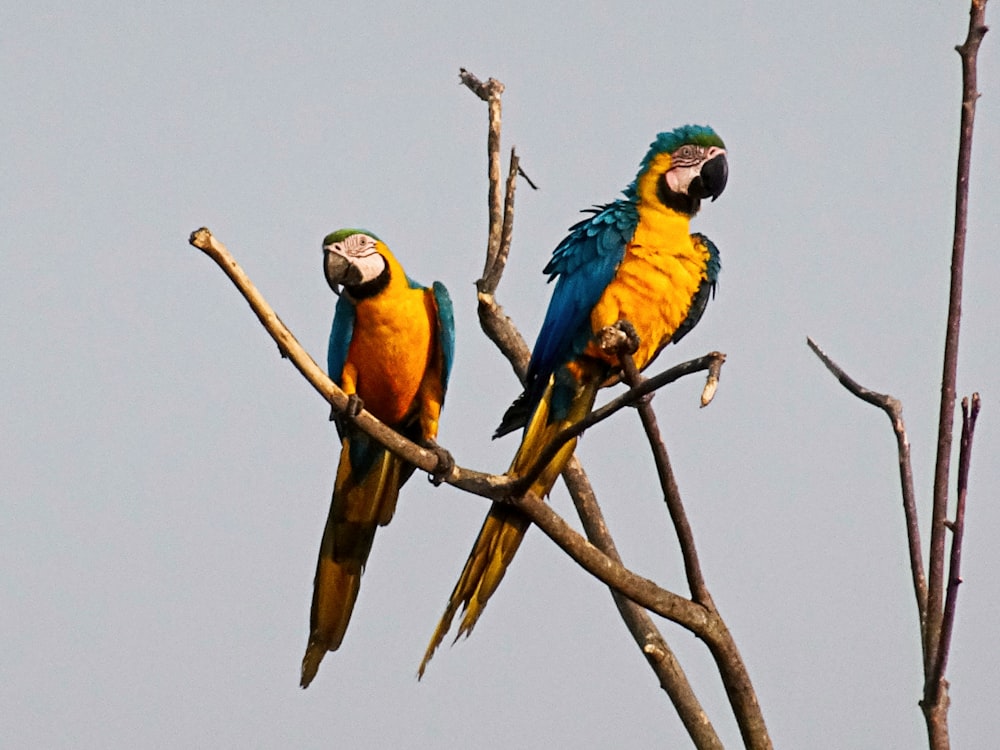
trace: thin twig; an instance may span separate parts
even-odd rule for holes
[[[537,191],[539,188],[524,171],[520,166],[516,170],[518,175],[525,179],[525,180],[532,189]]]
[[[921,537],[919,527],[909,443],[903,418],[901,402],[893,396],[876,392],[861,385],[851,377],[820,348],[811,338],[807,338],[807,344],[828,369],[848,391],[858,398],[883,410],[890,419],[897,441],[897,454],[900,476],[904,515],[912,582],[917,603],[922,644],[926,636],[927,606],[927,585],[923,565]]]
[[[488,277],[487,288],[481,291],[495,292],[506,266],[512,241],[514,213],[514,205],[516,182],[516,176],[519,169],[519,159],[515,150],[511,148],[510,161],[504,199],[503,219],[500,242],[494,262]]]
[[[956,509],[954,520],[947,525],[952,534],[947,591],[942,622],[940,645],[930,684],[941,685],[944,681],[954,624],[959,586],[962,582],[961,573],[961,558],[964,535],[965,514],[972,445],[976,423],[981,403],[979,393],[974,393],[972,397],[971,410],[968,397],[962,400],[962,431],[960,443]],[[931,700],[937,699],[937,695],[932,695]]]

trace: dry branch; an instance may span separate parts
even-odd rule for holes
[[[811,338],[807,338],[807,344],[828,369],[848,391],[858,398],[883,410],[890,419],[897,441],[897,453],[906,532],[912,581],[917,604],[922,644],[926,638],[927,602],[927,588],[922,555],[922,545],[918,519],[909,443],[902,413],[902,403],[891,395],[875,392],[861,385],[851,377],[818,346]]]
[[[646,610],[611,587],[612,597],[622,619],[675,708],[696,747],[702,750],[721,750],[723,746],[707,714],[702,707],[673,651],[660,633]],[[621,562],[616,546],[607,526],[595,494],[578,459],[573,456],[562,474],[589,540],[612,559]]]
[[[961,58],[963,80],[951,269],[932,500],[928,572],[925,580],[915,506],[909,446],[903,424],[901,403],[890,396],[873,392],[859,385],[821,351],[811,339],[807,343],[845,387],[856,396],[883,409],[889,416],[897,436],[911,569],[920,619],[924,681],[920,705],[924,715],[930,750],[947,750],[950,746],[948,723],[949,695],[945,673],[952,637],[960,574],[960,567],[969,465],[974,428],[979,409],[979,395],[974,393],[971,411],[967,399],[962,404],[963,416],[956,520],[948,522],[950,460],[953,440],[962,293],[968,210],[968,193],[976,102],[979,96],[977,88],[977,54],[987,28],[985,21],[986,0],[972,0],[967,39],[956,48]],[[953,533],[950,554],[946,554],[946,535],[949,530]]]

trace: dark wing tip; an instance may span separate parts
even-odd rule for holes
[[[522,428],[526,425],[530,415],[531,408],[528,402],[528,397],[527,392],[524,392],[514,401],[504,414],[500,424],[493,434],[492,438],[496,439]]]

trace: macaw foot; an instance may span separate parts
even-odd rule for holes
[[[450,452],[440,446],[432,439],[429,438],[421,442],[421,446],[434,453],[437,459],[437,465],[433,471],[428,474],[428,480],[435,486],[439,486],[448,479],[456,465],[456,464]]]
[[[625,340],[622,347],[627,354],[631,355],[638,351],[640,343],[640,338],[634,326],[626,318],[617,322],[616,326],[624,336]]]
[[[614,324],[603,328],[597,335],[597,342],[602,350],[611,354],[634,354],[639,348],[640,338],[632,324],[627,320],[621,320]]]
[[[631,388],[640,384],[643,379],[632,359],[632,355],[638,350],[640,343],[640,337],[632,324],[627,320],[623,319],[610,326],[603,328],[598,335],[598,342],[602,350],[619,358],[622,370],[621,377]],[[646,394],[633,404],[638,405],[648,403],[651,399],[653,394]]]
[[[335,407],[331,407],[329,420],[336,422],[341,429],[354,421],[364,408],[364,402],[357,394],[353,393],[348,395],[347,403],[343,411],[338,411]]]

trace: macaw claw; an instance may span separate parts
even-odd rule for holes
[[[364,402],[357,394],[353,393],[348,395],[347,403],[342,411],[331,405],[329,420],[337,423],[338,427],[342,428],[353,421],[364,409]]]
[[[603,328],[597,334],[597,343],[602,350],[611,354],[618,354],[622,353],[633,354],[639,349],[640,338],[635,328],[630,321],[623,319]]]
[[[433,471],[428,473],[428,480],[435,486],[439,486],[449,478],[456,464],[450,452],[438,445],[435,440],[429,438],[421,442],[421,446],[434,453],[437,459],[437,465]]]
[[[638,351],[640,343],[640,337],[632,323],[626,319],[621,319],[615,325],[625,337],[625,341],[623,347],[627,353],[631,355]]]

